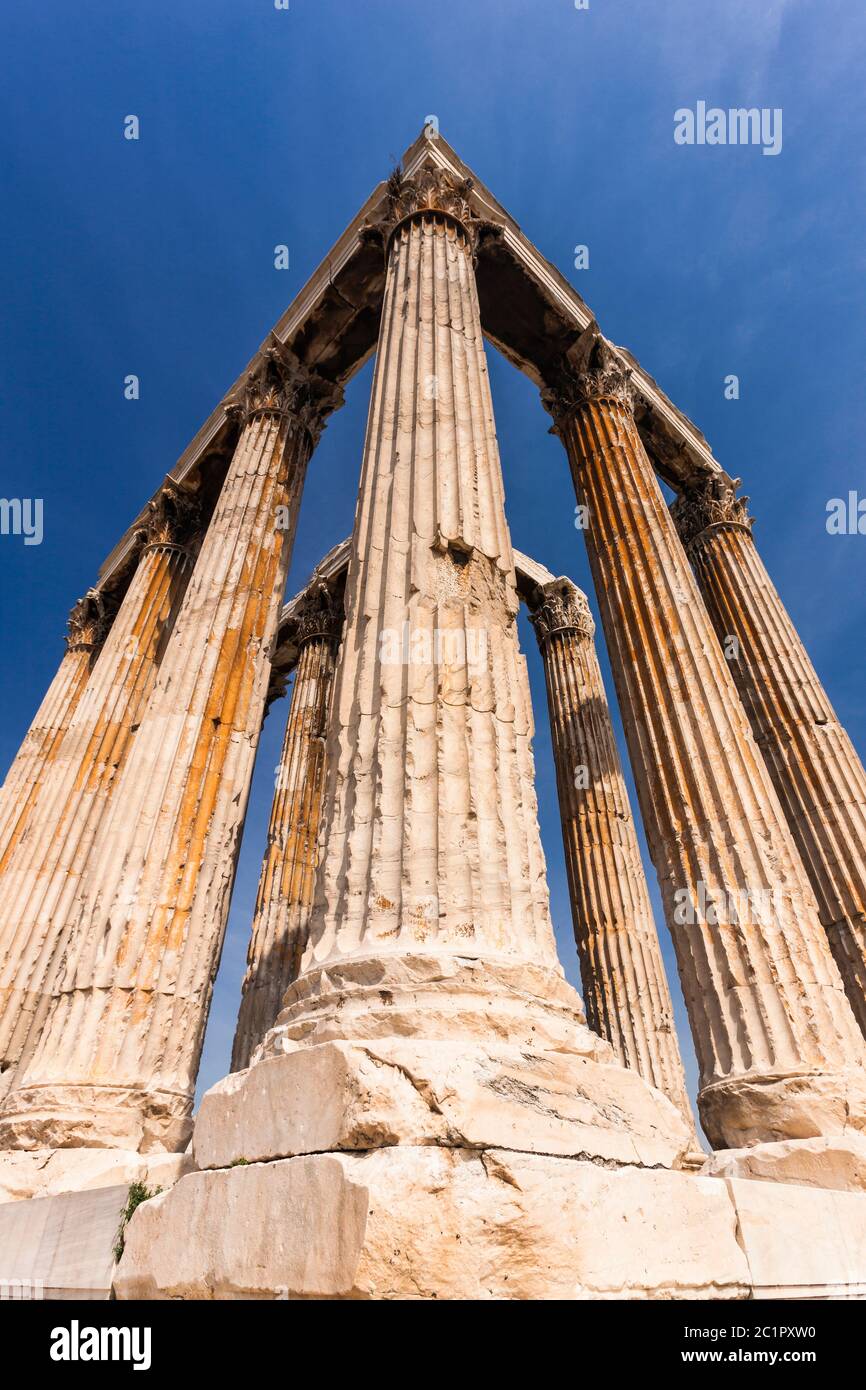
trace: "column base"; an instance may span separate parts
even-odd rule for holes
[[[128,1086],[66,1085],[45,1085],[17,1088],[7,1096],[0,1115],[0,1150],[24,1150],[96,1148],[126,1150],[142,1154],[183,1152],[188,1145],[192,1130],[192,1102],[189,1096],[165,1091],[148,1091]]]
[[[714,1150],[746,1148],[756,1144],[861,1133],[866,1129],[866,1075],[859,1069],[852,1068],[831,1073],[805,1072],[740,1075],[703,1087],[697,1098],[703,1128]]]
[[[587,1028],[581,999],[559,969],[542,967],[521,958],[465,952],[418,950],[408,953],[404,950],[346,957],[331,963],[310,966],[287,990],[277,1022],[254,1056],[278,1054],[292,1045],[396,1036],[447,1041],[462,1039],[488,1045],[503,1043],[597,1056],[601,1060],[615,1060],[611,1046]]]
[[[748,1149],[720,1150],[704,1161],[701,1171],[708,1175],[792,1184],[823,1189],[866,1193],[866,1135],[852,1134],[836,1137],[822,1137],[758,1144]]]

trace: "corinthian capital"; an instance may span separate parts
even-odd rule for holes
[[[117,604],[111,595],[106,596],[100,589],[92,588],[73,606],[67,623],[68,633],[66,640],[69,651],[82,650],[94,650],[100,646],[104,640],[116,612]]]
[[[736,526],[750,532],[755,521],[748,513],[748,497],[736,496],[741,481],[721,472],[696,476],[687,484],[671,506],[671,513],[683,544],[688,549],[697,543],[706,531],[715,526]]]
[[[243,424],[256,417],[267,415],[285,418],[294,426],[305,429],[315,445],[320,435],[328,415],[342,404],[343,396],[339,386],[327,380],[303,363],[272,334],[238,397],[227,406],[227,412]]]
[[[200,520],[200,503],[196,494],[167,478],[157,497],[149,503],[144,529],[146,545],[170,545],[180,547],[187,545],[197,531]]]
[[[340,641],[344,620],[344,611],[342,599],[325,583],[319,581],[310,586],[302,600],[295,615],[296,631],[296,640],[299,647],[315,637],[325,637],[334,641]]]
[[[585,594],[568,578],[561,577],[540,587],[529,615],[541,649],[553,634],[566,632],[572,633],[580,640],[591,640],[595,631],[595,626]]]
[[[619,358],[593,321],[585,330],[578,341],[562,361],[558,371],[547,387],[542,392],[542,402],[554,419],[556,426],[586,402],[605,399],[614,401],[630,409],[634,407],[635,393],[631,381],[631,369]]]
[[[448,171],[434,165],[426,165],[410,176],[406,176],[397,168],[388,179],[384,212],[375,223],[367,224],[361,234],[366,238],[380,240],[386,247],[394,230],[402,223],[411,218],[438,214],[460,224],[474,250],[477,235],[483,224],[473,209],[470,199],[473,182],[470,178],[460,179]]]

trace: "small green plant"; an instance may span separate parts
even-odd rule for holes
[[[162,1192],[162,1188],[149,1189],[145,1183],[137,1181],[130,1185],[126,1204],[121,1213],[121,1217],[113,1250],[115,1260],[119,1262],[123,1254],[125,1246],[125,1230],[134,1213],[141,1204]]]
[[[244,1157],[238,1157],[230,1162],[228,1166],[232,1168],[238,1166],[249,1166],[249,1161]]]

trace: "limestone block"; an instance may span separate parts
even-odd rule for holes
[[[819,1137],[758,1145],[748,1149],[718,1151],[707,1160],[702,1171],[715,1176],[732,1177],[796,1184],[808,1187],[866,1192],[866,1139],[859,1133],[841,1137]]]
[[[142,1205],[131,1221],[114,1286],[117,1298],[262,1298],[443,1299],[735,1298],[748,1296],[749,1278],[726,1185],[717,1179],[635,1168],[611,1170],[597,1164],[537,1154],[403,1146],[363,1154],[317,1155],[189,1175],[164,1196]]]
[[[77,1192],[121,1184],[128,1188],[132,1182],[142,1182],[151,1188],[170,1186],[194,1166],[191,1156],[180,1154],[156,1154],[144,1156],[132,1151],[101,1149],[46,1149],[34,1151],[11,1151],[0,1154],[0,1203],[52,1196],[71,1191]]]
[[[106,1299],[109,1293],[114,1262],[114,1247],[121,1215],[128,1196],[128,1184],[101,1187],[90,1192],[69,1192],[28,1202],[10,1202],[0,1205],[0,1279],[13,1297],[27,1296],[60,1299]]]
[[[492,1049],[464,1044],[393,1038],[354,1043],[326,1043],[263,1059],[247,1071],[229,1076],[205,1094],[197,1121],[194,1142],[197,1167],[220,1168],[238,1160],[259,1161],[330,1150],[364,1150],[393,1145],[441,1144],[470,1148],[517,1148],[533,1152],[588,1157],[612,1163],[675,1167],[689,1149],[692,1134],[673,1105],[632,1071],[578,1055],[502,1046]]]
[[[749,1264],[756,1297],[825,1298],[866,1298],[866,1194],[818,1190],[789,1183],[755,1182],[733,1177],[728,1183],[737,1212],[740,1239]]]
[[[364,1184],[349,1181],[339,1158],[320,1156],[190,1175],[169,1192],[139,1206],[127,1228],[125,1252],[118,1270],[118,1298],[273,1298],[303,1292],[306,1296],[324,1298],[344,1296],[350,1289],[365,1237],[368,1197]]]

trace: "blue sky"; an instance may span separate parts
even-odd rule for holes
[[[432,113],[452,144],[589,303],[608,337],[627,346],[711,441],[717,458],[752,498],[758,545],[850,733],[866,754],[866,536],[826,534],[827,499],[866,489],[862,439],[866,347],[863,323],[866,8],[852,0],[724,0],[698,6],[693,0],[594,0],[581,12],[571,0],[292,0],[286,12],[263,0],[150,0],[144,6],[92,0],[83,8],[48,0],[4,10],[0,31],[6,71],[0,89],[0,138],[6,187],[0,245],[4,300],[0,386],[3,496],[44,499],[44,543],[0,535],[0,766],[6,770],[60,658],[66,614],[117,539],[340,232]],[[592,591],[564,456],[530,383],[489,350],[510,523],[515,545]],[[266,723],[200,1081],[207,1086],[226,1071],[284,712],[276,705]],[[310,470],[289,589],[351,528],[371,367],[353,381],[344,410],[332,420]],[[697,104],[783,108],[783,151],[771,159],[755,147],[676,146],[674,111]],[[540,811],[558,939],[569,976],[577,980],[540,664],[524,623],[536,711]],[[122,380],[130,372],[141,377],[141,399],[125,401]],[[140,116],[141,140],[123,140],[125,115]],[[275,244],[289,245],[290,269],[274,270]],[[590,269],[574,270],[575,245],[589,246]],[[740,377],[740,400],[725,400],[724,377]]]

